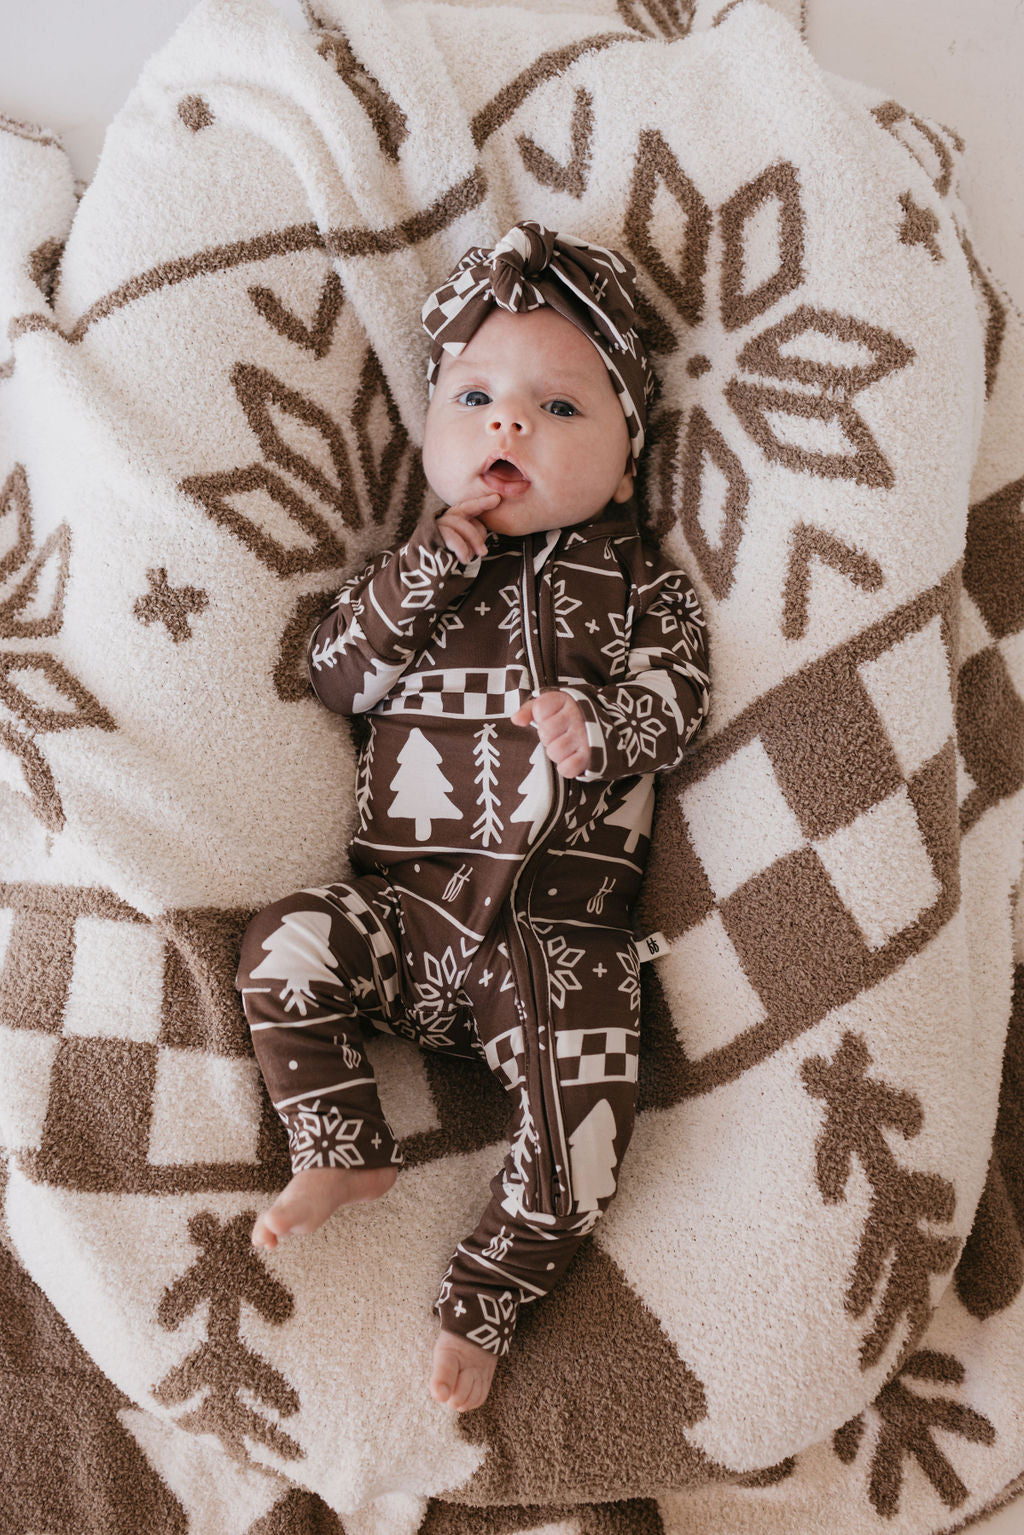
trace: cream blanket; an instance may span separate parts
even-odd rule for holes
[[[4,1335],[16,1465],[12,1531],[188,1531],[190,1535],[463,1535],[533,1530],[569,1535],[784,1535],[816,1529],[937,1535],[999,1500],[1024,1469],[1020,1087],[998,1104],[1013,994],[1013,895],[1021,875],[1024,743],[1022,332],[973,252],[957,198],[957,134],[817,69],[786,15],[757,3],[582,0],[578,9],[325,0],[309,35],[295,35],[262,0],[204,0],[146,71],[108,136],[97,176],[77,206],[66,157],[47,133],[4,122],[0,134],[0,307],[11,344],[0,360],[0,758],[5,771],[0,909],[0,1135],[7,1148]],[[391,1195],[268,1257],[248,1248],[251,1215],[287,1177],[283,1133],[267,1107],[231,982],[246,915],[275,896],[337,875],[353,817],[351,737],[305,690],[303,637],[344,572],[428,506],[416,448],[425,405],[419,302],[469,244],[492,241],[520,216],[627,249],[639,268],[644,322],[662,386],[645,463],[645,502],[663,543],[694,577],[709,616],[715,691],[712,725],[685,769],[663,784],[640,930],[661,954],[646,966],[641,1113],[616,1203],[556,1294],[525,1315],[486,1409],[457,1420],[425,1391],[437,1280],[501,1158],[505,1105],[488,1075],[382,1039],[370,1047],[408,1163]]]

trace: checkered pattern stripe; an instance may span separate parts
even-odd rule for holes
[[[670,940],[670,953],[653,967],[677,1036],[679,1091],[704,1090],[732,1079],[918,954],[959,907],[959,825],[976,789],[963,754],[962,704],[955,720],[952,687],[958,584],[953,577],[760,698],[673,775],[661,796],[638,931],[661,929]],[[969,752],[972,762],[991,761],[1008,720],[987,717]],[[1003,714],[1021,711],[1019,694],[1004,695]],[[693,988],[692,976],[713,975],[715,987]],[[758,806],[756,826],[744,807]]]
[[[235,963],[248,912],[169,913],[154,923],[103,890],[0,885],[0,1082],[0,1137],[29,1174],[51,1184],[92,1192],[169,1193],[272,1188],[287,1174],[288,1161],[275,1114],[262,1088],[233,983]]]
[[[30,1177],[50,1185],[89,1193],[172,1194],[278,1190],[291,1172],[285,1134],[259,1076],[234,980],[240,945],[251,912],[215,910],[170,912],[153,922],[105,890],[0,884],[0,1142]],[[367,1052],[379,1066],[378,1051],[394,1049],[380,1073],[382,1103],[401,1139],[406,1165],[476,1150],[499,1139],[506,1112],[502,1087],[476,1084],[478,1114],[467,1117],[460,1094],[435,1088],[429,1055],[370,1030]],[[347,915],[364,930],[386,978],[394,954],[373,913],[355,892]],[[517,1082],[515,1051],[506,1041],[507,1061],[499,1081]]]
[[[380,915],[355,887],[338,884],[329,889],[310,889],[303,893],[327,898],[335,908],[340,906],[348,920],[367,942],[372,959],[376,989],[388,1010],[398,997],[399,985],[399,961],[390,932]]]
[[[412,674],[397,685],[394,693],[377,706],[376,713],[434,715],[473,719],[506,718],[520,706],[531,692],[528,674],[521,666],[475,670],[458,668]]]
[[[559,1031],[556,1036],[556,1055],[559,1061],[559,1079],[563,1086],[585,1085],[611,1081],[635,1082],[637,1078],[639,1033],[614,1027],[610,1029],[575,1029]]]
[[[517,1024],[514,1028],[488,1041],[484,1047],[485,1058],[491,1071],[506,1088],[515,1088],[525,1081],[524,1070],[524,1044],[522,1028]]]

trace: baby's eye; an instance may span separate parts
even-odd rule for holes
[[[473,388],[465,390],[457,398],[458,403],[471,407],[477,407],[489,403],[490,397],[482,390]]]
[[[578,413],[576,407],[569,402],[561,399],[555,399],[548,404],[546,408],[551,414],[561,417],[570,417],[574,416]]]

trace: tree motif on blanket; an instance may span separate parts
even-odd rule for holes
[[[859,1160],[871,1188],[871,1200],[845,1303],[853,1317],[863,1318],[874,1304],[874,1321],[861,1343],[860,1362],[865,1370],[879,1363],[904,1318],[911,1343],[922,1334],[931,1314],[930,1277],[951,1271],[962,1244],[952,1235],[935,1235],[923,1227],[949,1226],[955,1211],[955,1189],[939,1175],[908,1171],[899,1164],[885,1134],[888,1129],[907,1140],[917,1136],[923,1125],[923,1112],[918,1098],[866,1075],[872,1059],[862,1038],[846,1033],[832,1061],[817,1056],[804,1061],[801,1074],[806,1091],[826,1103],[826,1117],[816,1148],[818,1188],[828,1204],[844,1201],[854,1156]]]
[[[686,370],[696,382],[692,406],[663,412],[653,433],[645,484],[659,533],[678,518],[714,597],[725,598],[733,583],[751,484],[736,423],[767,459],[791,471],[887,489],[894,484],[894,470],[856,403],[858,394],[911,364],[913,350],[893,333],[850,314],[792,300],[807,279],[806,218],[797,168],[785,160],[771,165],[731,195],[716,212],[722,256],[717,283],[708,269],[716,215],[658,130],[645,130],[639,137],[625,222],[630,248],[674,313],[674,323],[661,316],[650,334],[652,345],[679,351],[681,333],[693,348]],[[710,509],[716,493],[721,505],[717,516]]]
[[[249,1238],[256,1211],[246,1211],[223,1222],[207,1211],[190,1219],[188,1230],[193,1243],[201,1249],[200,1257],[164,1292],[158,1311],[158,1323],[170,1332],[205,1304],[208,1308],[207,1339],[154,1388],[153,1396],[163,1407],[187,1406],[173,1421],[189,1433],[216,1435],[232,1459],[249,1465],[248,1439],[292,1461],[303,1456],[300,1446],[252,1402],[282,1418],[296,1414],[300,1397],[277,1370],[243,1343],[241,1335],[242,1303],[247,1302],[265,1322],[280,1325],[291,1317],[294,1303],[288,1291],[268,1273]]]
[[[890,1520],[897,1515],[906,1462],[912,1456],[948,1508],[957,1509],[967,1500],[970,1491],[957,1472],[950,1457],[935,1439],[935,1430],[942,1430],[944,1436],[955,1435],[968,1442],[990,1446],[996,1442],[995,1428],[984,1416],[947,1395],[924,1395],[910,1389],[909,1381],[949,1387],[960,1387],[966,1378],[963,1366],[953,1356],[925,1349],[911,1356],[900,1375],[886,1386],[869,1410],[854,1418],[833,1436],[833,1451],[844,1464],[853,1464],[867,1435],[869,1421],[878,1421],[874,1447],[871,1457],[868,1496],[877,1513]]]
[[[18,464],[0,489],[0,641],[11,646],[0,650],[0,750],[13,757],[30,812],[50,833],[60,831],[66,818],[51,770],[37,742],[40,736],[90,727],[112,732],[117,727],[108,712],[56,654],[37,642],[57,638],[62,628],[71,553],[71,532],[64,521],[38,546],[36,542],[29,485],[24,467]]]

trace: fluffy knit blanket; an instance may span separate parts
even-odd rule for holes
[[[262,0],[204,0],[141,77],[78,204],[62,148],[47,133],[4,121],[0,140],[0,626],[0,762],[4,766],[0,931],[0,1135],[9,1153],[4,1197],[5,1530],[208,1535],[714,1535],[949,1531],[1010,1494],[1024,1467],[1021,1037],[1013,1028],[1014,920],[1024,805],[1022,334],[972,249],[957,196],[958,136],[816,67],[782,5],[580,0],[577,8],[325,0],[299,36]],[[352,739],[308,694],[300,666],[305,634],[345,572],[429,505],[416,450],[425,406],[419,302],[469,244],[495,240],[520,216],[627,249],[639,269],[643,320],[661,383],[643,480],[651,526],[696,582],[710,620],[715,711],[699,750],[660,788],[654,848],[637,929],[659,954],[645,965],[641,1111],[616,1202],[556,1293],[526,1313],[485,1409],[458,1419],[425,1392],[437,1279],[503,1154],[503,1095],[482,1067],[435,1062],[395,1039],[370,1046],[407,1163],[392,1194],[269,1256],[249,1249],[252,1215],[287,1178],[284,1138],[262,1091],[232,984],[238,938],[251,911],[281,894],[337,876],[354,816]]]

